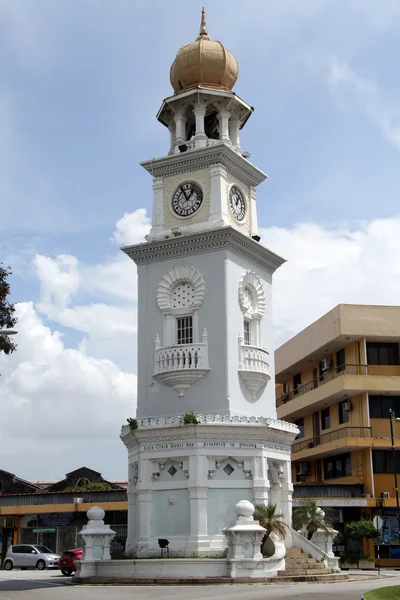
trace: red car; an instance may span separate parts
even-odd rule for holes
[[[74,572],[77,570],[75,562],[82,559],[82,549],[71,549],[73,550],[68,550],[64,552],[59,560],[58,566],[61,570],[62,574],[66,576],[70,576]]]

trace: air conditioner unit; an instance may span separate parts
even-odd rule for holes
[[[323,372],[328,371],[330,368],[330,360],[328,359],[323,359],[321,363],[321,368]]]
[[[386,499],[390,498],[390,493],[388,492],[382,492],[381,495],[382,499]]]
[[[343,407],[343,411],[350,412],[352,408],[352,405],[350,400],[343,402],[342,409]]]
[[[299,475],[308,475],[309,473],[309,467],[308,463],[302,462],[301,462],[296,465],[296,474]]]
[[[83,503],[83,498],[77,497],[73,499],[73,503],[75,504],[78,504]]]

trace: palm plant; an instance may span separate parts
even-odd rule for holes
[[[317,505],[315,501],[309,500],[305,500],[297,507],[293,509],[293,526],[295,530],[305,528],[307,532],[307,539],[309,540],[312,538],[313,534],[320,530],[327,534],[330,532],[330,521],[325,516],[323,512]]]
[[[261,551],[265,556],[268,551],[266,542],[269,540],[271,533],[276,534],[282,541],[286,536],[286,530],[288,526],[283,520],[283,515],[276,512],[276,504],[271,504],[265,505],[257,504],[255,508],[254,516],[255,520],[259,521],[260,525],[266,529],[266,532],[261,541]]]

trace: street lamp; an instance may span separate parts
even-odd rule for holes
[[[389,409],[390,417],[390,427],[391,439],[393,458],[394,480],[395,486],[396,502],[396,506],[398,526],[398,530],[399,542],[400,540],[400,518],[399,495],[397,479],[397,475],[396,454],[394,441],[393,422],[400,422],[400,418],[396,417],[395,413],[393,409]]]
[[[0,335],[7,336],[14,335],[18,333],[16,330],[10,329],[0,329]]]

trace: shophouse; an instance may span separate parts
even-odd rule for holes
[[[79,534],[83,525],[87,523],[86,512],[92,505],[101,506],[106,512],[105,520],[117,534],[112,543],[111,551],[114,556],[123,555],[127,532],[127,499],[126,492],[127,482],[116,483],[104,480],[99,472],[83,467],[66,475],[64,480],[57,482],[28,482],[18,478],[11,474],[0,470],[0,482],[2,486],[0,496],[0,527],[3,522],[5,527],[0,528],[2,539],[1,565],[4,559],[8,546],[13,543],[33,543],[45,545],[57,552],[82,545]]]
[[[380,554],[386,565],[400,565],[400,553],[398,497],[395,487],[396,473],[400,473],[400,423],[396,421],[396,415],[400,416],[400,368],[399,353],[400,331],[400,306],[369,306],[340,304],[276,350],[275,356],[278,418],[295,422],[301,431],[292,447],[292,474],[294,485],[294,506],[305,498],[315,499],[319,506],[329,508],[336,524],[342,529],[346,522],[381,514],[383,518],[383,543]]]

